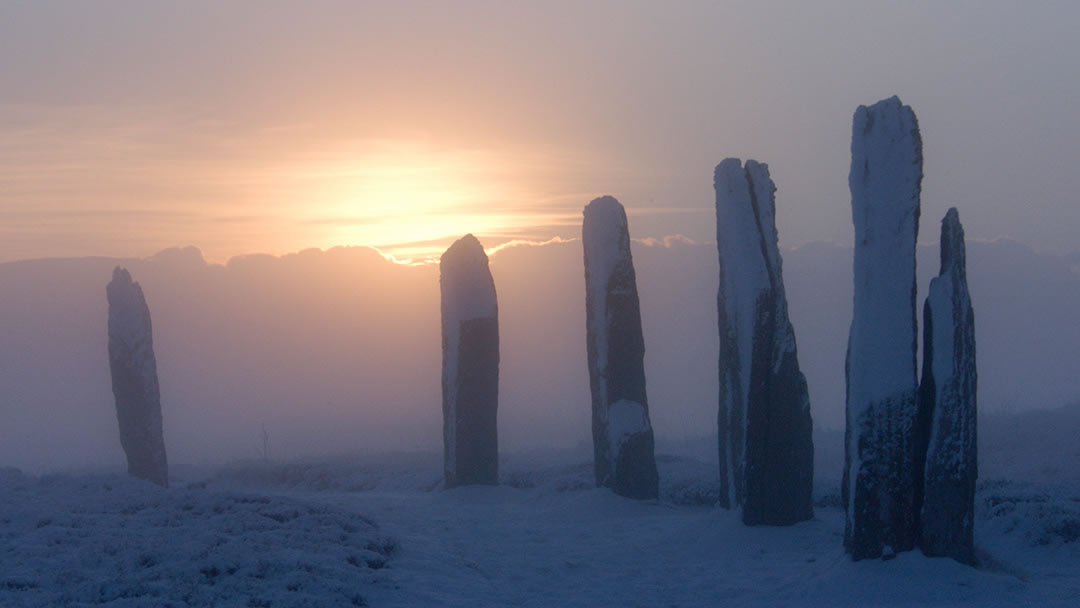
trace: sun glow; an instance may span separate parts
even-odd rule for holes
[[[346,244],[373,246],[399,260],[420,260],[439,256],[451,240],[467,233],[501,236],[500,242],[511,239],[534,227],[560,221],[550,213],[539,212],[520,177],[502,156],[483,151],[450,151],[424,146],[396,144],[346,163],[322,164],[304,172],[304,179],[314,187],[318,203],[305,207],[299,222],[319,228],[319,239],[327,246]]]

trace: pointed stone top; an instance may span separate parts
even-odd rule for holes
[[[725,181],[735,174],[742,172],[742,163],[741,159],[734,157],[724,158],[715,168],[714,173],[714,184],[719,184]]]
[[[614,197],[609,195],[605,195],[592,200],[585,208],[584,213],[587,215],[591,213],[601,213],[605,214],[618,213],[625,215],[625,211],[623,205]]]
[[[911,107],[903,104],[899,97],[895,95],[868,106],[860,104],[855,114],[853,133],[865,135],[877,130],[883,131],[883,137],[889,137],[894,140],[912,136],[921,142],[919,136],[917,119]],[[880,125],[883,129],[874,129]]]
[[[144,298],[140,284],[134,281],[129,271],[121,266],[116,266],[114,269],[112,279],[106,286],[107,298],[110,303],[119,305],[121,301],[133,301],[143,300]]]
[[[627,218],[624,206],[614,197],[607,195],[592,200],[584,209],[583,235],[587,243],[605,241],[619,242],[622,234],[627,232]]]
[[[922,173],[922,142],[917,119],[911,107],[902,104],[899,98],[894,96],[869,106],[859,106],[854,115],[852,133],[849,184],[852,196],[852,214],[857,244],[872,241],[883,243],[893,235],[908,243],[910,230],[918,235]]]
[[[132,284],[132,279],[128,270],[122,267],[118,266],[114,268],[112,280],[113,282],[117,283]]]
[[[857,112],[868,112],[874,115],[880,116],[900,113],[905,109],[910,111],[910,107],[903,104],[897,94],[869,105],[860,105]]]
[[[469,319],[493,317],[497,315],[497,301],[493,279],[489,267],[489,261],[481,243],[471,234],[467,234],[452,244],[440,258],[440,280],[442,299],[442,312],[444,320],[460,321]]]
[[[745,164],[747,171],[754,172],[763,172],[767,177],[769,173],[768,164],[751,159],[747,159]]]
[[[592,200],[583,210],[584,220],[583,231],[595,233],[594,237],[603,234],[617,234],[626,230],[627,224],[627,218],[624,206],[613,196],[606,195]]]
[[[134,343],[134,336],[150,335],[150,315],[143,291],[139,283],[133,281],[130,272],[124,268],[118,266],[114,268],[112,280],[106,285],[106,299],[109,305],[108,322],[110,336],[127,336],[128,343]]]
[[[457,240],[445,251],[440,260],[442,262],[449,260],[470,260],[477,261],[481,259],[486,261],[487,257],[484,249],[481,243],[473,234],[469,233]]]
[[[743,167],[741,159],[733,157],[729,157],[720,162],[715,168],[714,173],[714,186],[718,191],[721,189],[730,192],[736,188],[740,188],[745,182],[746,173]],[[718,197],[717,201],[718,205],[720,201]]]
[[[900,99],[899,96],[895,94],[887,98],[881,100],[870,106],[873,108],[884,108],[889,107],[896,108],[900,108],[904,105]]]
[[[741,160],[736,157],[731,157],[723,160],[716,167],[714,173],[714,185],[718,185],[722,183],[726,183],[734,177],[739,179],[743,179],[746,171],[752,176],[769,178],[769,173],[768,164],[751,159],[747,159],[744,166]]]
[[[949,209],[942,222],[941,239],[941,274],[951,271],[962,277],[966,275],[966,251],[964,231],[960,222],[957,209],[954,207]]]

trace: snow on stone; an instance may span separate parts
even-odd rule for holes
[[[626,263],[630,256],[630,246],[627,219],[623,207],[614,197],[606,196],[594,200],[585,209],[583,227],[583,246],[585,251],[589,334],[595,337],[596,365],[598,369],[606,369],[608,361],[608,307],[609,289],[614,272],[620,262]],[[604,376],[599,384],[602,401],[608,401],[608,380]],[[634,432],[641,432],[649,429],[647,418],[642,418],[642,423]],[[606,425],[609,408],[604,408],[601,413]],[[627,287],[619,286],[620,290],[625,291]]]
[[[586,286],[590,334],[596,337],[596,364],[599,369],[605,369],[607,362],[607,332],[602,325],[606,320],[606,308],[608,284],[621,257],[629,254],[629,240],[627,219],[622,205],[613,197],[606,196],[594,200],[586,208],[583,226],[583,243],[586,266]],[[602,400],[607,401],[606,382],[600,385]]]
[[[117,267],[106,289],[109,306],[108,321],[108,353],[121,443],[126,455],[130,475],[168,486],[168,467],[163,435],[159,386],[153,344],[150,313],[140,285],[134,282],[127,270]]]
[[[623,399],[611,404],[608,409],[607,435],[609,444],[614,454],[618,454],[626,441],[650,425],[644,407],[639,403],[629,400]]]
[[[916,409],[916,354],[917,336],[915,310],[915,249],[918,232],[922,170],[922,146],[917,120],[912,110],[894,96],[869,107],[860,106],[854,116],[849,180],[855,236],[854,267],[854,313],[849,337],[847,359],[847,432],[845,473],[848,520],[845,544],[855,558],[878,556],[887,545],[898,551],[912,548],[914,539],[913,488],[910,437]]]
[[[855,233],[855,319],[852,326],[849,357],[859,363],[851,369],[849,401],[864,408],[911,389],[916,377],[914,348],[916,343],[914,301],[915,248],[919,222],[922,169],[922,143],[914,113],[895,96],[869,107],[860,106],[854,117],[851,170],[849,177]]]
[[[749,159],[744,167],[738,159],[725,159],[714,171],[720,277],[717,305],[720,330],[720,384],[719,435],[722,506],[742,506],[746,523],[789,524],[812,517],[811,501],[813,469],[812,426],[805,378],[799,369],[794,332],[788,316],[775,221],[775,189],[766,165]]]
[[[481,474],[474,467],[487,468],[498,455],[490,455],[490,445],[495,443],[493,419],[497,405],[498,360],[497,301],[494,283],[483,247],[473,235],[469,234],[456,241],[443,255],[440,262],[440,276],[443,352],[443,398],[445,465],[448,486],[478,478],[494,484],[493,476]],[[469,455],[469,463],[459,463],[462,453]],[[464,429],[467,437],[458,437]]]
[[[757,300],[760,294],[769,290],[770,284],[766,262],[762,254],[762,238],[755,215],[750,182],[739,158],[727,158],[716,167],[714,178],[717,200],[717,240],[720,251],[721,284],[718,298],[722,309],[721,330],[721,414],[725,419],[727,431],[721,441],[726,471],[722,475],[722,487],[727,486],[728,505],[734,507],[743,503],[747,409],[753,348],[753,333]]]
[[[974,563],[973,531],[975,486],[978,475],[976,432],[977,420],[977,381],[974,316],[966,279],[966,255],[963,231],[956,208],[951,208],[942,222],[940,275],[931,281],[924,311],[925,334],[922,384],[920,388],[920,406],[916,439],[916,464],[921,482],[920,529],[920,546],[927,555],[949,556],[967,563]]]
[[[611,487],[617,493],[638,498],[654,498],[658,493],[658,480],[653,450],[653,435],[648,413],[644,368],[644,341],[641,327],[640,308],[625,210],[615,198],[608,196],[593,200],[584,210],[583,236],[586,288],[586,312],[587,350],[592,402],[592,424],[597,485]],[[638,404],[641,415],[620,413],[617,422],[611,419],[613,405],[623,401]],[[618,432],[613,435],[609,429],[614,423]],[[620,405],[619,412],[628,408]]]

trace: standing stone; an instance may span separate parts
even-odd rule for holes
[[[592,423],[596,482],[598,486],[612,488],[615,493],[632,498],[656,498],[658,494],[658,475],[654,457],[654,439],[649,416],[644,369],[644,345],[636,280],[631,254],[626,214],[621,204],[613,197],[605,196],[594,200],[584,208],[583,237],[586,289],[587,351],[592,401]]]
[[[788,316],[775,221],[775,188],[766,165],[749,159],[744,169],[738,159],[728,158],[718,165],[714,174],[720,275],[718,306],[720,337],[719,377],[720,381],[719,427],[721,503],[726,507],[741,505],[744,524],[788,525],[812,518],[813,451],[811,414],[806,380],[799,367],[794,330]]]
[[[915,250],[918,231],[922,170],[922,145],[917,120],[911,108],[893,97],[868,107],[860,106],[854,116],[849,180],[855,233],[854,252],[854,312],[847,351],[845,464],[842,491],[846,509],[845,548],[854,560],[891,555],[915,547],[914,480],[912,435],[917,406],[917,354]]]
[[[126,455],[129,475],[168,487],[168,467],[164,442],[158,378],[153,346],[151,316],[140,285],[134,282],[126,269],[116,267],[106,290],[109,307],[108,324],[108,348],[112,381],[121,443]]]
[[[926,555],[951,557],[965,563],[974,563],[973,531],[975,488],[978,475],[977,462],[977,381],[974,316],[966,279],[966,259],[964,234],[956,208],[951,208],[942,222],[941,243],[941,267],[939,275],[931,281],[924,309],[924,352],[916,444],[916,473],[922,483],[917,494],[920,545]]]
[[[461,485],[498,483],[498,451],[497,426],[499,347],[498,313],[495,287],[484,248],[473,235],[468,234],[454,243],[441,257],[440,272],[443,359],[442,387],[444,424],[444,461],[445,487],[452,488]]]

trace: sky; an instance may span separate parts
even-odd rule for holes
[[[371,245],[405,260],[435,256],[457,236],[472,231],[489,247],[514,239],[542,240],[580,235],[581,208],[593,197],[613,193],[627,206],[635,238],[682,235],[699,243],[715,239],[711,169],[726,156],[767,161],[778,187],[778,227],[784,247],[820,241],[850,244],[852,233],[847,179],[854,108],[896,94],[918,114],[924,143],[923,240],[936,240],[936,222],[950,206],[959,206],[969,238],[1008,236],[1049,254],[1078,251],[1080,120],[1077,116],[1080,4],[1068,2],[600,2],[217,2],[149,3],[131,0],[94,3],[40,2],[0,3],[0,261],[62,256],[148,256],[168,246],[196,245],[211,262],[253,252],[281,254],[313,247]]]

